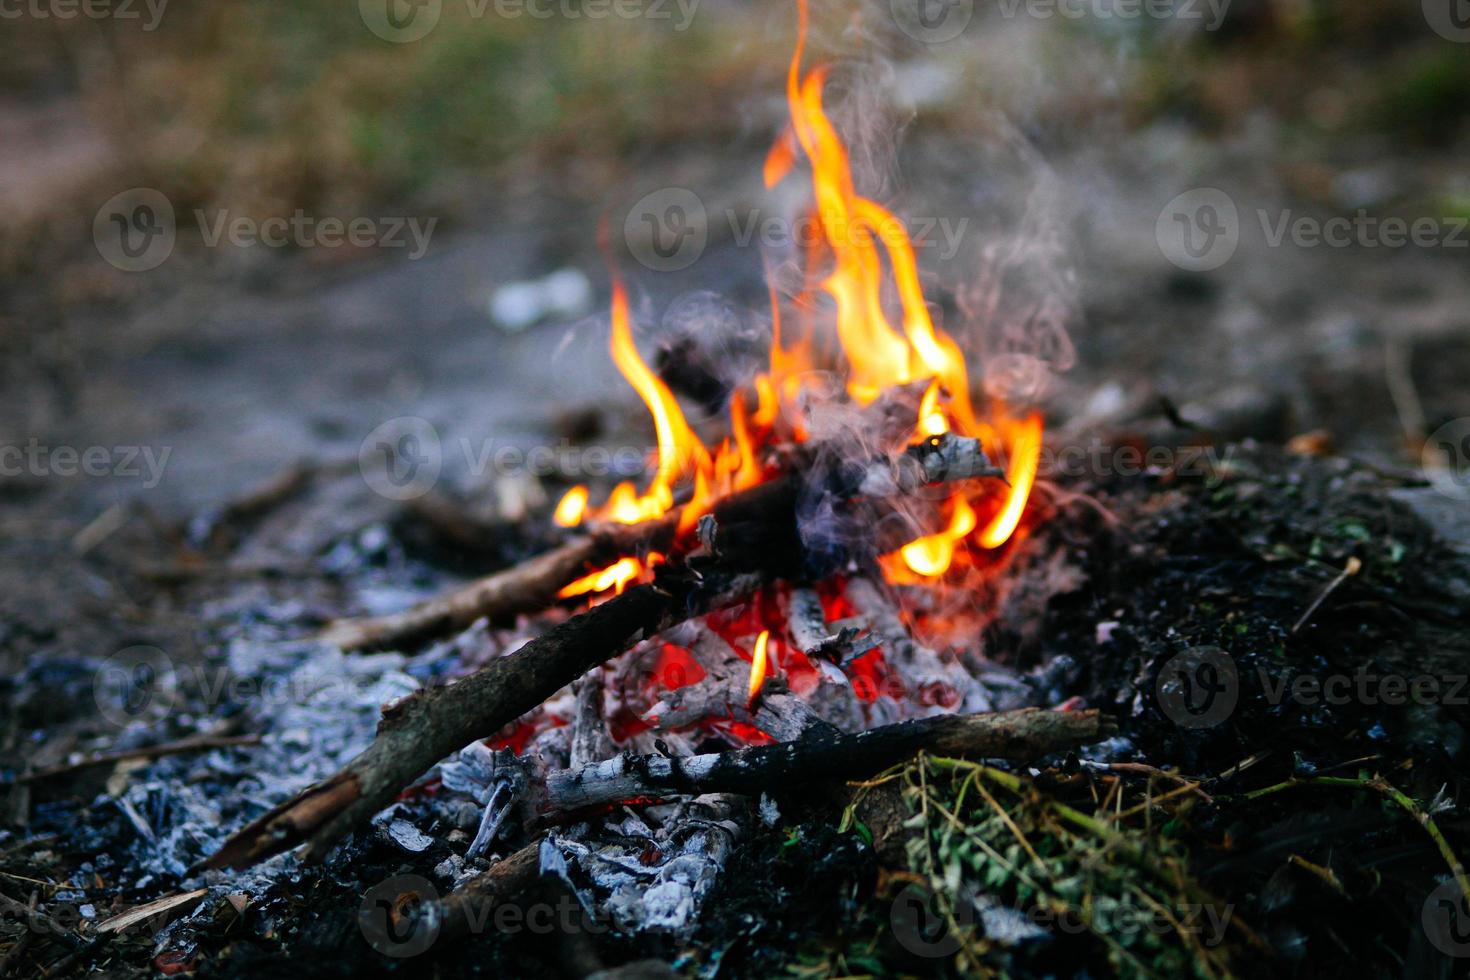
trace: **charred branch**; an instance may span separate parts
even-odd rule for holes
[[[1095,710],[1068,712],[1025,709],[989,715],[944,715],[880,727],[856,734],[812,733],[797,741],[680,758],[623,755],[585,768],[550,773],[545,782],[545,808],[555,811],[575,810],[594,805],[704,793],[775,794],[818,781],[863,779],[924,751],[949,756],[1027,761],[1105,739],[1116,731],[1114,724]]]

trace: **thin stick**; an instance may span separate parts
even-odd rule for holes
[[[1470,903],[1470,876],[1428,811],[1422,808],[1409,796],[1396,788],[1380,775],[1366,778],[1319,776],[1309,777],[1295,777],[1244,794],[1244,799],[1253,800],[1301,785],[1306,785],[1376,791],[1399,806],[1424,828],[1447,863],[1466,901]]]
[[[12,781],[17,784],[27,784],[68,775],[88,769],[127,761],[156,759],[167,756],[214,749],[255,745],[260,743],[262,737],[258,734],[237,736],[198,736],[150,746],[104,752],[73,762],[20,775]]]

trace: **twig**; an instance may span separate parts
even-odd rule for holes
[[[1385,342],[1384,360],[1387,385],[1408,445],[1416,449],[1423,444],[1427,434],[1423,408],[1412,375],[1409,356],[1400,340],[1390,337]]]
[[[1350,577],[1355,575],[1361,570],[1362,564],[1360,559],[1355,556],[1350,556],[1341,572],[1322,589],[1289,631],[1294,634],[1309,621],[1312,616],[1325,600]]]
[[[196,736],[180,740],[149,746],[100,753],[77,761],[20,775],[12,781],[16,784],[27,784],[68,775],[91,768],[127,761],[155,759],[171,755],[222,748],[246,746],[259,744],[261,740],[259,733],[239,736]]]
[[[1396,788],[1380,775],[1364,778],[1322,776],[1294,777],[1244,794],[1244,800],[1254,800],[1295,787],[1305,785],[1375,791],[1398,805],[1425,829],[1448,865],[1466,901],[1470,903],[1470,877],[1429,812],[1421,807],[1409,796]]]

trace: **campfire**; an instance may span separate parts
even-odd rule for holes
[[[474,859],[539,836],[540,868],[557,867],[587,907],[610,910],[625,928],[688,929],[741,830],[739,797],[772,820],[791,784],[870,776],[923,750],[968,756],[1033,758],[1104,738],[1110,727],[1095,711],[1036,711],[1013,676],[988,660],[978,643],[987,585],[1006,575],[1008,553],[1043,511],[1034,494],[1043,429],[1039,412],[975,394],[962,346],[935,323],[910,240],[900,217],[857,192],[843,141],[822,107],[826,68],[804,66],[806,9],[802,6],[787,82],[790,121],[765,160],[765,184],[810,179],[810,218],[823,237],[801,254],[803,281],[791,296],[770,288],[771,332],[767,368],[724,393],[723,430],[703,438],[685,414],[678,394],[701,369],[667,349],[656,371],[637,348],[626,289],[614,276],[610,357],[647,408],[658,445],[648,485],[622,482],[603,495],[582,484],[568,489],[551,514],[562,541],[536,557],[400,614],[335,623],[324,639],[342,650],[405,649],[489,622],[530,615],[555,625],[454,683],[429,688],[387,707],[373,745],[339,772],[252,821],[202,866],[244,867],[296,846],[318,859],[438,766],[436,781],[484,806],[465,858]],[[629,875],[610,828],[631,820],[661,851],[643,875]]]
[[[75,21],[28,12],[59,57],[18,62],[14,160],[50,198],[11,237],[0,541],[0,976],[333,974],[649,977],[1459,975],[1470,952],[1470,828],[1462,814],[1470,656],[1470,417],[1455,237],[1466,205],[1454,182],[1455,28],[1413,10],[1346,16],[1247,10],[1191,34],[1184,3],[1142,11],[928,3],[726,5],[666,26],[667,4],[362,4],[286,19],[215,7],[174,13],[130,41],[116,3]],[[663,186],[599,228],[584,207],[626,195],[633,147],[658,147]],[[900,188],[878,102],[919,109]],[[661,263],[672,239],[699,241],[698,264]],[[504,206],[500,178],[551,190]],[[1418,120],[1436,146],[1394,135],[1389,119]],[[400,225],[425,230],[412,254],[390,253]],[[757,48],[773,25],[792,42]]]

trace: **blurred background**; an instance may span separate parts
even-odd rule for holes
[[[451,0],[210,4],[27,0],[0,21],[0,444],[13,447],[0,487],[9,540],[66,542],[121,500],[176,519],[209,510],[301,460],[351,463],[374,428],[404,415],[428,420],[445,445],[534,446],[603,425],[646,425],[605,355],[609,273],[597,245],[599,220],[649,330],[692,290],[711,290],[736,307],[762,307],[770,246],[748,221],[787,208],[803,187],[763,188],[760,164],[785,121],[784,80],[794,36],[794,5],[766,0]],[[1463,0],[1185,0],[1156,4],[1115,0],[888,1],[814,7],[811,57],[836,63],[828,95],[866,190],[930,232],[920,256],[953,331],[970,335],[987,383],[1023,385],[1063,429],[1115,424],[1160,412],[1228,437],[1283,441],[1307,433],[1387,466],[1417,466],[1419,441],[1445,421],[1470,414],[1470,282],[1469,31]],[[675,189],[696,195],[699,254],[668,269],[637,238],[637,208]],[[545,497],[539,481],[506,483],[445,448],[445,484],[513,515]],[[1430,220],[1416,242],[1384,243],[1385,221]],[[1357,220],[1339,242],[1310,237],[1334,216]],[[54,450],[99,451],[92,471]]]

